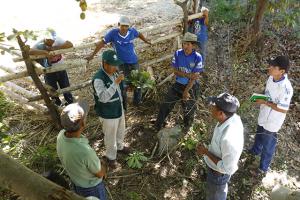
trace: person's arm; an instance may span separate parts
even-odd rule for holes
[[[208,12],[209,11],[204,11],[203,16],[205,16],[204,23],[207,27],[209,22]]]
[[[122,74],[118,76],[113,84],[111,84],[109,88],[106,88],[106,87],[101,79],[95,79],[94,84],[94,86],[95,90],[100,102],[107,103],[112,97],[115,93],[120,82],[124,79],[124,75]]]
[[[204,145],[200,144],[197,147],[197,152],[199,155],[203,155],[203,156],[205,155],[212,161],[217,165],[220,160],[221,162],[221,159],[210,152],[208,150]]]
[[[66,41],[63,43],[58,45],[52,46],[49,50],[53,51],[63,49],[72,48],[73,46],[72,42],[68,41]]]
[[[192,88],[194,84],[196,79],[190,79],[183,93],[183,100],[188,100],[190,96],[189,93],[189,92]]]
[[[101,168],[100,171],[95,174],[96,177],[101,178],[105,178],[106,177],[107,169],[106,165],[102,162],[100,161]]]
[[[104,40],[102,40],[96,44],[96,47],[92,54],[86,58],[88,62],[93,59],[93,58],[105,45],[105,44]]]
[[[274,102],[269,102],[261,99],[257,99],[255,102],[256,104],[261,105],[265,105],[276,111],[283,113],[287,113],[287,110],[283,109],[278,107],[277,104],[273,103]]]
[[[151,41],[145,38],[143,34],[141,33],[139,33],[138,37],[143,41],[148,44],[151,45]]]

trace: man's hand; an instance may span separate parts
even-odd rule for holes
[[[268,102],[262,99],[258,99],[254,102],[259,105],[266,104]]]
[[[103,177],[101,178],[106,179],[107,177],[107,163],[105,161],[101,160],[101,167],[103,170]]]
[[[199,78],[200,76],[200,74],[198,73],[193,73],[189,74],[189,77],[188,78],[192,80],[195,80]]]
[[[183,93],[183,96],[182,97],[184,101],[187,101],[190,97],[190,95],[188,91],[186,89]]]
[[[120,74],[115,80],[116,85],[117,84],[120,84],[123,79],[124,81],[124,74]]]
[[[91,62],[89,61],[92,60],[94,56],[92,55],[85,57],[85,58],[87,61],[87,63]]]
[[[198,144],[196,148],[197,153],[200,155],[206,155],[208,151],[208,149],[202,144]]]

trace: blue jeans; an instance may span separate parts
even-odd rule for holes
[[[97,185],[93,187],[88,188],[84,188],[77,186],[74,183],[73,185],[73,189],[75,193],[81,196],[86,197],[93,196],[99,198],[101,200],[106,200],[106,192],[105,187],[103,181]]]
[[[200,48],[200,53],[202,57],[202,64],[205,65],[206,56],[206,52],[207,40],[201,40],[198,42],[199,50]]]
[[[260,165],[259,167],[262,171],[266,172],[268,169],[272,160],[273,156],[275,152],[277,141],[277,133],[275,132],[271,132],[266,130],[261,126],[258,125],[257,128],[257,132],[255,136],[255,140],[254,144],[250,150],[250,154],[251,153],[255,155],[261,155]]]
[[[45,83],[49,85],[55,89],[56,90],[58,90],[58,84],[60,88],[61,89],[66,88],[70,86],[69,79],[66,71],[64,70],[65,71],[61,71],[50,73],[45,74],[44,79],[45,79]],[[67,92],[63,93],[65,99],[67,103],[68,104],[74,103],[73,102],[73,98],[71,93],[70,92]],[[60,106],[62,102],[61,101],[59,98],[60,97],[53,97],[51,98],[55,100],[55,104],[59,106]]]
[[[207,179],[206,194],[206,200],[226,200],[228,189],[228,183],[230,179],[230,175],[226,174],[221,174],[214,171],[208,167]]]
[[[139,70],[139,66],[138,63],[132,64],[125,63],[121,65],[119,67],[124,73],[125,78],[127,78],[129,77],[132,70]],[[142,92],[141,88],[137,88],[134,90],[133,103],[134,105],[138,105],[142,100]],[[127,88],[130,83],[129,81],[124,81],[124,90],[126,91]],[[126,92],[124,92],[125,98],[127,98],[127,96]],[[126,101],[126,100],[127,99],[123,100]]]

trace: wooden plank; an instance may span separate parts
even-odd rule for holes
[[[157,85],[157,86],[161,86],[162,85],[166,82],[172,80],[172,77],[176,74],[173,73],[171,74],[158,84]]]
[[[147,66],[152,65],[156,63],[160,62],[164,60],[169,59],[173,57],[173,54],[169,54],[167,55],[162,56],[164,57],[157,58],[149,61],[148,61],[145,62],[139,65],[143,66]]]
[[[172,38],[182,35],[182,33],[180,32],[176,32],[162,37],[157,38],[159,39],[153,40],[151,41],[152,45]],[[136,50],[137,50],[150,46],[149,44],[144,44],[146,43],[136,46]]]
[[[76,85],[61,89],[59,89],[55,91],[55,95],[57,96],[66,92],[68,92],[76,90],[81,89],[83,88],[91,85],[92,80],[87,80],[89,81],[86,81],[82,83]],[[29,102],[41,100],[42,98],[42,96],[41,95],[37,95],[35,96],[34,96],[30,98],[28,98]]]
[[[8,89],[3,86],[0,86],[0,90],[2,91],[10,98],[14,101],[20,103],[21,105],[24,104],[32,108],[35,108],[37,111],[42,112],[44,113],[48,111],[47,107],[40,104],[35,103],[27,101],[29,100],[20,95]]]
[[[12,91],[16,93],[20,94],[26,97],[27,98],[29,98],[37,95],[37,93],[33,92],[30,91],[25,89],[26,88],[21,87],[16,84],[12,82],[9,81],[3,84],[3,85],[8,88]]]

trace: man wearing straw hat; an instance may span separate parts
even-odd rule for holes
[[[196,105],[196,101],[198,96],[199,90],[199,84],[197,80],[199,78],[199,74],[203,71],[202,62],[202,58],[200,54],[195,51],[195,47],[197,43],[197,36],[194,34],[188,32],[184,34],[182,46],[183,48],[176,51],[172,60],[172,65],[174,72],[176,76],[176,82],[172,85],[167,94],[163,103],[161,104],[155,126],[156,129],[159,130],[163,127],[164,122],[169,113],[171,112],[175,105],[177,101],[181,101],[184,112],[184,126],[187,130],[193,122]]]

